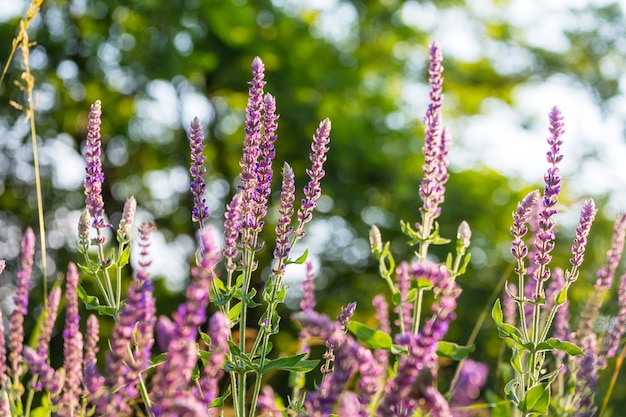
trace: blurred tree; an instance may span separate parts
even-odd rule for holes
[[[333,292],[319,291],[321,308],[331,314],[356,297],[360,316],[366,320],[372,295],[384,289],[368,251],[367,236],[370,224],[378,224],[396,252],[410,260],[410,251],[399,231],[399,220],[417,221],[420,202],[416,194],[421,176],[421,117],[425,110],[427,46],[436,35],[455,28],[447,17],[462,15],[484,47],[476,60],[445,56],[445,113],[448,121],[479,113],[484,99],[493,97],[511,105],[515,86],[560,74],[592,90],[601,105],[619,93],[619,72],[609,69],[624,67],[626,22],[618,3],[572,10],[569,16],[587,23],[560,33],[566,47],[540,46],[528,40],[528,30],[505,13],[510,1],[493,2],[493,13],[486,13],[476,1],[334,0],[318,7],[294,0],[192,0],[178,1],[50,0],[31,25],[31,62],[38,89],[37,121],[42,166],[51,279],[71,260],[77,260],[73,250],[78,216],[83,207],[81,147],[84,141],[89,103],[102,99],[106,210],[112,223],[117,225],[124,199],[134,194],[144,215],[155,219],[165,252],[154,264],[160,283],[156,299],[165,300],[182,287],[193,250],[190,197],[189,193],[187,125],[197,115],[207,129],[208,199],[216,226],[222,222],[223,207],[233,192],[239,170],[243,119],[251,61],[258,54],[266,64],[267,91],[276,96],[280,122],[276,166],[287,160],[293,165],[300,189],[304,183],[310,139],[319,120],[329,116],[333,122],[331,149],[323,185],[324,196],[307,240],[321,267],[318,289],[333,287]],[[452,172],[441,222],[443,236],[454,238],[459,221],[466,219],[473,229],[473,265],[461,283],[468,295],[461,298],[461,308],[471,312],[458,318],[450,337],[462,342],[508,265],[510,214],[525,190],[494,171],[480,169]],[[20,230],[37,222],[30,143],[20,112],[9,105],[9,100],[23,102],[22,92],[13,85],[21,77],[20,59],[17,55],[1,88],[0,105],[0,258],[16,259]],[[0,58],[7,58],[20,14],[0,15]],[[592,239],[604,239],[593,247],[586,265],[599,265],[607,248],[609,226],[605,220],[594,227]],[[499,345],[494,331],[486,331],[479,341],[478,358],[494,361]],[[569,244],[559,243],[561,265],[565,266]],[[273,242],[272,221],[266,224],[266,241]],[[176,304],[160,302],[158,310],[167,312]],[[453,131],[455,143],[461,143],[464,131]],[[436,19],[448,20],[447,28]],[[273,201],[278,197],[276,180]],[[547,119],[536,122],[547,127]]]

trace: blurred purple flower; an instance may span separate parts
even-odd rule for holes
[[[21,243],[21,255],[20,268],[17,274],[17,280],[14,301],[14,309],[9,319],[9,351],[12,367],[12,373],[14,381],[18,381],[22,373],[22,356],[24,337],[24,327],[23,329],[24,318],[28,308],[28,294],[31,283],[31,278],[35,246],[35,236],[31,228],[27,228],[24,233]]]
[[[101,124],[101,101],[97,100],[90,107],[87,137],[85,149],[86,167],[86,177],[84,181],[84,188],[86,199],[86,206],[95,228],[102,228],[107,226],[104,221],[104,203],[102,197],[102,185],[104,181],[104,175],[102,171],[100,126]]]
[[[193,197],[194,205],[192,212],[192,222],[198,222],[202,229],[204,226],[204,221],[209,218],[210,214],[204,197],[206,189],[206,184],[203,177],[206,172],[204,165],[205,157],[203,154],[204,147],[204,137],[200,123],[197,117],[192,120],[189,133],[190,151],[190,155],[191,163],[189,171],[192,179],[190,189]]]
[[[55,287],[50,292],[48,297],[47,306],[45,310],[44,317],[41,323],[41,328],[37,343],[36,351],[39,357],[47,359],[48,357],[48,349],[57,315],[57,313],[61,295],[61,287]],[[41,384],[37,383],[36,389],[41,390]]]
[[[583,359],[578,359],[579,363],[578,371],[576,373],[576,381],[574,395],[578,402],[574,408],[575,412],[573,417],[591,417],[595,416],[596,407],[594,403],[595,392],[598,379],[598,359],[596,351],[596,337],[594,333],[590,333],[583,338],[581,347],[584,353]]]
[[[411,330],[413,321],[412,318],[411,313],[413,309],[413,303],[407,300],[411,286],[408,263],[403,262],[396,267],[396,286],[400,296],[400,304],[394,307],[394,311],[398,316],[398,320],[394,323],[399,326],[400,326],[401,330],[406,332]]]
[[[261,136],[261,141],[259,147],[259,161],[256,169],[257,175],[257,181],[256,192],[254,193],[255,203],[255,216],[259,222],[258,226],[260,231],[263,225],[262,219],[264,219],[267,212],[267,200],[271,190],[272,174],[272,163],[275,157],[275,151],[274,144],[277,139],[276,131],[278,126],[277,120],[275,98],[270,94],[265,94],[263,101],[262,108],[263,112],[262,117],[262,122],[263,130]]]
[[[607,365],[606,360],[615,356],[621,340],[626,332],[626,274],[623,274],[620,279],[618,294],[618,302],[619,310],[616,316],[615,316],[613,325],[605,336],[599,356],[599,367],[603,369]]]
[[[46,358],[41,357],[36,351],[27,346],[23,350],[24,360],[29,369],[32,374],[37,376],[42,386],[46,388],[49,392],[55,396],[60,392],[64,385],[63,372],[57,372],[46,362]],[[59,415],[64,415],[61,410],[59,410]],[[55,397],[55,402],[58,402],[58,397]]]
[[[466,358],[462,363],[458,379],[450,403],[451,407],[461,407],[471,405],[480,396],[480,391],[487,381],[488,371],[487,365]],[[468,416],[467,412],[463,410],[453,410],[453,415],[457,417]]]
[[[64,361],[63,368],[65,372],[65,383],[63,387],[62,399],[61,401],[63,413],[70,415],[77,412],[79,405],[80,394],[82,393],[82,385],[83,341],[83,336],[79,329],[80,318],[78,308],[78,298],[77,291],[79,276],[75,263],[69,263],[66,279],[66,290],[65,294],[66,304],[65,327],[63,332],[64,346]]]
[[[315,293],[315,275],[313,270],[313,266],[312,262],[308,261],[305,264],[305,268],[306,274],[301,286],[302,294],[302,298],[300,302],[300,309],[303,311],[311,310],[315,309],[316,304]]]
[[[219,395],[219,390],[218,383],[220,379],[224,374],[224,367],[226,363],[226,357],[229,348],[228,343],[230,332],[230,324],[228,318],[220,312],[216,312],[211,318],[209,324],[209,335],[211,339],[210,351],[211,355],[204,368],[204,373],[197,383],[200,388],[201,395],[197,395],[208,409],[211,404]]]

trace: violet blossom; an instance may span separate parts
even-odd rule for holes
[[[237,192],[233,197],[230,203],[226,207],[224,226],[224,245],[223,254],[226,261],[226,268],[229,274],[233,273],[236,267],[235,259],[238,254],[237,242],[242,224],[242,206],[241,193]]]
[[[211,355],[205,366],[203,375],[198,382],[201,394],[199,392],[198,396],[207,407],[219,396],[219,390],[218,383],[220,379],[224,374],[224,367],[226,363],[226,356],[229,350],[228,341],[230,333],[230,323],[227,317],[220,312],[216,312],[211,318],[209,324],[209,335],[211,340],[210,351]],[[213,413],[210,415],[217,415]]]
[[[294,173],[289,164],[285,162],[282,169],[282,182],[281,189],[280,206],[278,210],[279,216],[275,229],[276,235],[276,246],[274,252],[274,256],[278,261],[277,268],[284,268],[284,261],[289,257],[290,251],[290,241],[293,228],[290,224],[294,211],[293,206],[295,198],[295,184]]]
[[[425,278],[431,282],[438,297],[432,306],[433,316],[425,322],[417,335],[407,332],[399,334],[396,338],[396,343],[407,348],[408,354],[400,358],[396,375],[385,387],[385,395],[378,409],[378,416],[384,417],[401,416],[411,416],[418,405],[417,398],[409,395],[420,374],[429,370],[434,373],[437,364],[436,349],[437,343],[442,340],[447,332],[450,322],[455,318],[456,300],[460,292],[459,288],[446,268],[429,262],[420,262],[410,265],[409,272],[411,279]],[[449,415],[449,408],[438,401],[434,401],[431,406],[440,408],[429,410],[438,415]]]
[[[77,291],[79,276],[75,263],[69,263],[66,279],[66,290],[65,294],[66,304],[65,327],[63,332],[64,346],[64,361],[63,368],[65,372],[65,383],[63,387],[62,398],[61,402],[63,413],[70,415],[76,412],[79,406],[79,400],[82,389],[83,337],[79,329],[80,318],[78,308],[78,298]]]
[[[560,192],[560,185],[561,179],[559,171],[558,164],[564,157],[560,152],[560,148],[562,141],[561,137],[564,132],[563,125],[563,118],[558,107],[554,106],[549,113],[550,125],[549,130],[551,134],[548,141],[550,148],[546,155],[547,161],[551,164],[544,177],[545,185],[542,202],[542,207],[539,213],[539,229],[534,240],[534,245],[535,251],[533,260],[537,268],[532,275],[538,282],[546,282],[550,277],[550,271],[548,266],[552,258],[551,253],[555,245],[555,234],[554,230],[555,224],[556,206]],[[538,293],[535,297],[540,297],[544,294]],[[540,291],[542,287],[540,283],[537,287]]]
[[[441,115],[443,76],[442,54],[438,45],[434,41],[430,47],[429,84],[431,88],[430,95],[430,103],[424,118],[425,130],[424,144],[422,151],[425,159],[422,167],[423,177],[419,189],[419,194],[423,204],[422,210],[432,219],[437,218],[440,213],[439,205],[443,202],[445,190],[444,186],[448,179],[447,168],[447,160],[450,144],[449,132],[442,125]],[[424,230],[423,233],[429,233],[429,230]]]
[[[17,274],[17,280],[14,301],[14,309],[9,319],[9,354],[11,362],[14,381],[18,381],[22,373],[22,355],[24,339],[24,331],[23,326],[24,320],[28,307],[28,294],[31,283],[31,278],[35,246],[35,236],[31,228],[27,228],[24,233],[21,243],[21,255],[20,268]]]
[[[599,367],[602,368],[606,367],[607,363],[607,359],[614,357],[620,344],[622,337],[626,331],[626,274],[623,274],[620,279],[617,299],[618,301],[619,310],[614,319],[614,323],[613,324],[605,336],[599,356]]]
[[[189,135],[191,164],[189,171],[192,179],[190,187],[191,193],[193,197],[194,204],[192,212],[192,222],[198,222],[201,228],[204,227],[204,221],[209,218],[210,214],[204,197],[206,190],[206,184],[203,177],[206,172],[204,165],[205,157],[203,154],[204,147],[204,137],[200,123],[197,117],[192,120]]]
[[[306,172],[310,179],[309,183],[305,186],[304,191],[305,198],[303,199],[297,215],[299,223],[297,231],[298,237],[303,237],[306,233],[303,226],[312,219],[312,212],[316,205],[316,200],[321,196],[320,180],[324,177],[325,173],[323,166],[326,159],[326,154],[329,149],[331,125],[330,119],[326,118],[321,122],[313,137],[313,141],[311,147],[312,152],[309,157],[312,164],[311,169],[307,169]]]
[[[47,304],[42,322],[36,349],[37,354],[42,358],[48,358],[48,349],[57,315],[57,313],[61,295],[61,287],[55,287],[50,292],[48,296]],[[37,383],[35,387],[38,391],[42,389],[41,384]]]
[[[599,365],[596,350],[596,337],[594,333],[588,333],[582,340],[582,349],[584,353],[583,359],[578,359],[578,370],[576,374],[575,396],[578,400],[575,410],[574,417],[591,417],[595,416],[596,408],[594,404],[594,400],[598,376]]]
[[[463,417],[472,415],[464,410],[458,410],[454,408],[471,405],[479,396],[481,388],[487,383],[488,369],[486,364],[474,361],[470,359],[465,359],[462,363],[459,375],[450,403],[453,408],[451,413],[456,417]]]
[[[107,226],[104,221],[104,204],[102,196],[102,185],[104,181],[104,175],[102,170],[101,153],[101,139],[100,135],[101,115],[101,100],[96,100],[90,107],[88,127],[87,128],[87,137],[85,149],[86,169],[87,176],[84,181],[84,190],[86,198],[86,207],[93,222],[92,226],[96,228],[102,228]]]
[[[577,269],[582,263],[584,258],[584,254],[590,229],[595,217],[597,210],[592,199],[587,199],[585,202],[581,211],[579,223],[576,229],[575,235],[572,247],[572,252],[573,256],[570,260],[572,267],[572,271],[568,277],[569,282],[577,279]]]

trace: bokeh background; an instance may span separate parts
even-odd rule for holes
[[[460,313],[446,339],[463,344],[503,276],[511,272],[510,237],[511,213],[524,193],[542,186],[549,108],[560,105],[566,121],[563,197],[560,206],[555,264],[565,267],[583,197],[593,196],[600,209],[581,276],[572,293],[574,318],[590,290],[609,246],[611,223],[626,206],[625,79],[626,27],[624,2],[599,1],[469,0],[414,1],[388,0],[183,0],[179,1],[151,0],[49,0],[29,27],[33,45],[30,57],[38,97],[36,119],[48,237],[48,281],[64,273],[68,261],[80,261],[75,251],[76,225],[84,204],[82,155],[89,104],[102,99],[106,213],[112,223],[117,225],[125,199],[134,194],[140,207],[136,224],[143,219],[155,220],[153,272],[160,314],[171,312],[182,298],[194,249],[186,132],[193,116],[200,119],[206,131],[208,199],[215,228],[222,228],[224,206],[236,188],[251,60],[260,55],[266,66],[267,91],[276,96],[280,123],[275,167],[287,160],[294,168],[299,191],[305,183],[310,139],[319,121],[328,116],[333,122],[331,149],[323,182],[323,195],[301,251],[307,246],[316,269],[319,309],[334,316],[349,301],[358,301],[357,320],[371,323],[371,297],[386,290],[367,243],[369,226],[377,224],[399,260],[412,257],[400,229],[400,220],[418,221],[420,203],[417,192],[421,176],[422,118],[428,101],[427,72],[428,44],[436,39],[444,52],[444,118],[452,133],[451,174],[440,222],[443,237],[453,238],[462,219],[472,227],[472,262],[461,282]],[[29,125],[10,101],[25,103],[20,87],[21,57],[17,54],[0,89],[0,258],[8,260],[0,291],[3,312],[10,311],[13,278],[18,262],[20,236],[26,226],[38,227]],[[492,364],[489,389],[501,394],[503,385],[495,365],[503,347],[490,320],[485,321],[472,357]],[[28,1],[0,0],[0,62],[4,65]],[[288,274],[292,288],[284,313],[296,308],[303,271],[294,265]],[[276,343],[283,350],[296,349],[287,319]],[[270,261],[275,209],[266,223],[267,246],[260,258]],[[41,273],[36,274],[30,300],[41,300]],[[626,401],[626,383],[617,384],[614,405]],[[607,317],[616,312],[616,290],[606,305]],[[451,246],[435,249],[433,258],[444,259]],[[443,363],[443,384],[455,368]],[[267,268],[258,270],[257,284],[268,274]],[[273,202],[279,200],[278,181],[274,183]]]

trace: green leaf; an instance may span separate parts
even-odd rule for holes
[[[532,387],[526,392],[526,396],[521,400],[518,406],[519,410],[528,415],[545,415],[548,413],[550,398],[550,390],[549,386],[542,384],[537,384]]]
[[[303,254],[300,256],[295,260],[290,260],[288,259],[285,263],[286,265],[293,264],[299,264],[299,265],[303,264],[306,260],[308,256],[308,248],[306,248]]]
[[[464,257],[461,265],[457,273],[459,274],[457,275],[461,275],[465,274],[466,271],[471,259],[471,253],[467,253]]]
[[[241,303],[237,303],[231,308],[227,315],[228,319],[234,322],[235,320],[239,321],[239,318],[241,313],[242,305]]]
[[[307,353],[302,353],[295,355],[276,359],[265,362],[261,373],[265,373],[271,370],[284,370],[298,372],[308,372],[315,368],[319,362],[319,360],[301,360]]]
[[[559,339],[555,338],[551,338],[537,345],[537,351],[544,351],[555,350],[562,351],[566,353],[571,356],[581,355],[584,353],[581,348],[571,342],[563,341]]]
[[[394,306],[399,306],[401,303],[401,294],[399,293],[393,293],[391,299],[393,307]]]
[[[491,409],[490,417],[510,417],[510,403],[496,395],[493,391],[487,390],[485,393],[485,397],[487,400]]]
[[[523,363],[523,357],[524,353],[522,350],[515,348],[512,349],[512,354],[510,362],[514,370],[520,374],[524,373],[523,372],[522,368],[523,366],[522,361]]]
[[[555,297],[555,304],[558,306],[563,305],[568,299],[568,286],[566,286],[562,289],[561,289]]]
[[[379,330],[375,330],[357,321],[351,320],[346,328],[355,336],[355,338],[372,349],[379,349],[390,350],[392,345],[392,340],[391,336]]]
[[[122,267],[128,264],[130,256],[131,249],[131,245],[127,245],[120,254],[117,263],[118,267]]]
[[[462,360],[468,357],[469,353],[473,352],[475,349],[475,345],[463,346],[457,344],[452,342],[440,341],[437,346],[437,354],[439,357],[443,357],[458,361]]]
[[[429,280],[425,278],[418,278],[416,281],[417,285],[417,289],[430,289],[433,287],[433,283]],[[416,298],[414,298],[410,301],[412,301]]]
[[[516,379],[511,379],[505,386],[504,390],[506,399],[508,400],[517,406],[519,405],[519,400],[515,392],[515,390],[519,384],[518,380]]]
[[[519,329],[511,325],[503,323],[503,315],[499,299],[497,299],[492,310],[492,317],[499,331],[499,336],[502,338],[506,338],[511,339],[519,344],[519,345],[524,346],[523,337]],[[527,350],[529,348],[523,347]]]
[[[78,297],[84,304],[86,309],[98,312],[101,315],[107,315],[113,317],[117,317],[117,310],[111,307],[107,306],[100,305],[99,299],[96,296],[88,295],[84,288],[79,284],[77,288],[77,293]]]

